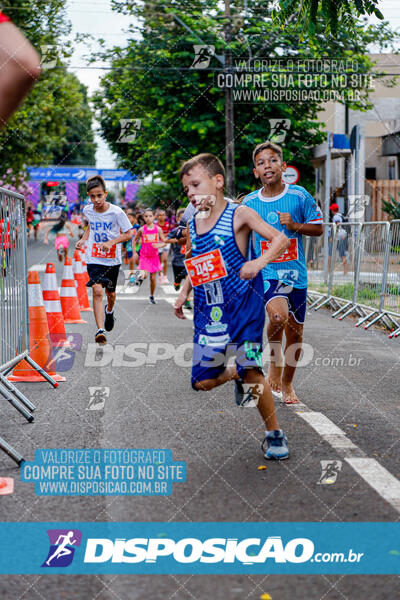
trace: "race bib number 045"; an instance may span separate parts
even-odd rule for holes
[[[102,248],[102,244],[93,243],[91,256],[94,258],[107,258],[111,259],[116,257],[116,245],[114,245],[106,252],[105,252],[100,248]]]
[[[297,238],[291,238],[289,247],[285,250],[283,254],[273,261],[273,263],[279,263],[286,262],[298,259],[298,242]],[[269,249],[270,245],[270,240],[264,240],[260,242],[261,246],[261,253],[263,254]]]
[[[223,278],[227,276],[227,272],[220,249],[216,249],[209,252],[184,261],[193,287]]]

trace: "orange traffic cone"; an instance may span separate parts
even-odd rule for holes
[[[74,276],[76,283],[77,294],[80,310],[81,311],[91,311],[93,310],[90,306],[87,292],[85,272],[82,263],[80,254],[78,250],[75,250],[73,257],[74,262],[73,265]]]
[[[85,261],[86,251],[86,244],[85,247],[82,251],[81,249],[81,258],[82,264],[84,271],[84,279],[85,285],[90,279],[90,278],[87,271],[87,265]]]
[[[50,340],[48,324],[43,301],[39,275],[37,271],[29,271],[28,280],[29,315],[30,357],[52,377],[56,382],[66,381],[65,377],[58,375],[55,370],[54,361]],[[7,378],[11,381],[38,382],[46,381],[27,361],[23,360],[14,369],[12,375]]]
[[[81,318],[74,276],[72,266],[72,262],[71,258],[66,258],[64,264],[64,268],[60,291],[60,296],[62,312],[63,314],[65,323],[86,323],[86,321]]]
[[[43,298],[48,324],[51,343],[53,347],[73,347],[73,345],[68,342],[65,328],[64,319],[62,312],[58,288],[55,267],[53,263],[47,263],[44,277],[43,290]]]

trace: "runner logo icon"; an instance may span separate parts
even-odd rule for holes
[[[49,537],[50,545],[49,551],[44,563],[43,562],[42,567],[54,567],[56,568],[69,566],[72,562],[74,557],[75,548],[80,546],[82,539],[82,532],[79,530],[69,529],[55,529],[46,531]]]

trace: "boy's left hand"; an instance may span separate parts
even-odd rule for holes
[[[101,247],[101,249],[103,252],[107,252],[112,248],[113,244],[112,240],[110,240],[108,241],[103,243]]]
[[[294,223],[291,217],[290,213],[277,211],[280,221],[281,225],[284,225],[288,230],[292,230],[292,228],[294,225]]]
[[[240,271],[240,278],[243,279],[251,279],[255,278],[261,269],[259,264],[258,259],[253,259],[255,260],[248,261],[244,263]]]

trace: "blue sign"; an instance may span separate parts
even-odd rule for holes
[[[134,181],[138,178],[128,170],[118,169],[98,169],[94,167],[66,167],[49,166],[45,167],[28,167],[27,170],[31,181],[71,181],[84,182],[90,177],[96,175],[101,175],[106,181],[120,181],[125,182],[130,181]]]
[[[138,574],[331,574],[400,574],[400,522],[379,522],[375,523],[359,522],[352,523],[334,522],[303,523],[293,522],[115,522],[1,522],[0,527],[2,546],[6,550],[0,554],[0,574],[7,574]]]

